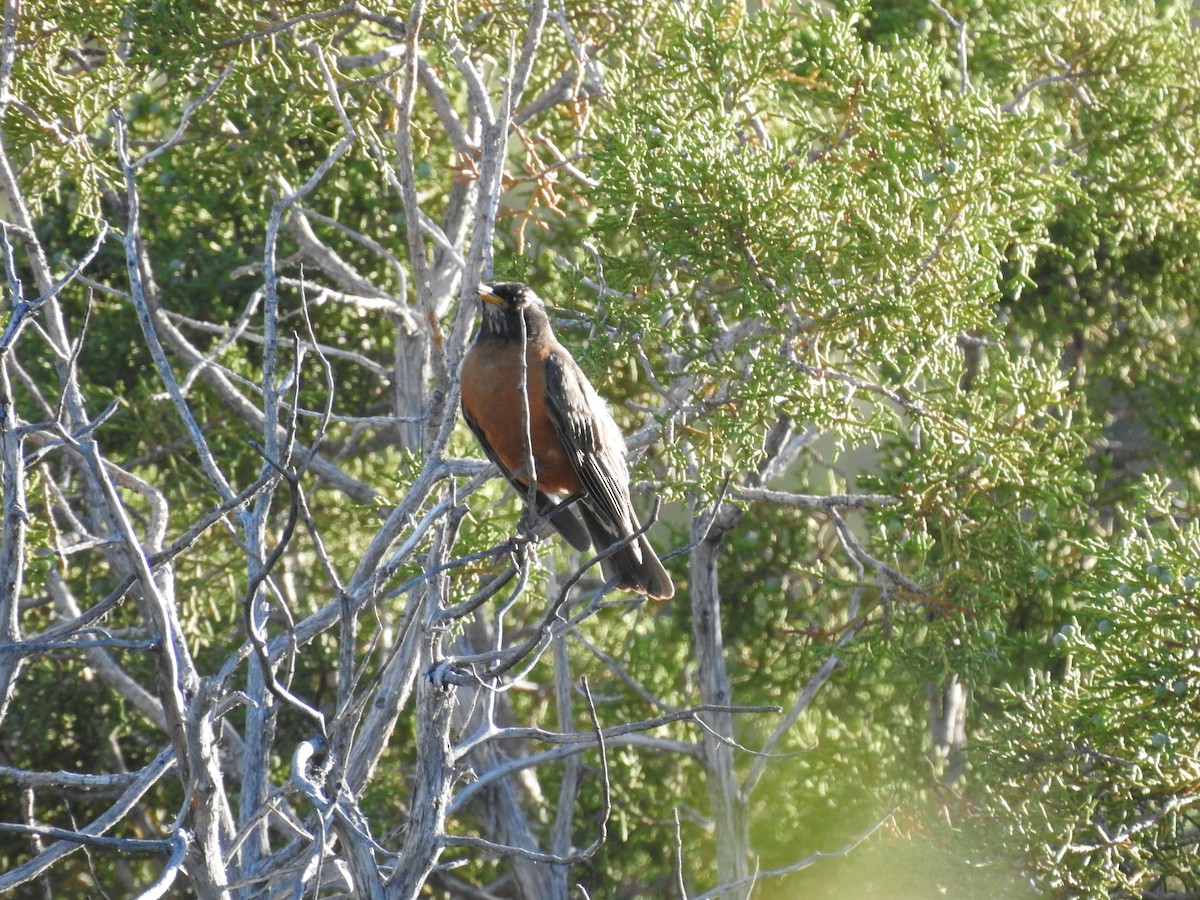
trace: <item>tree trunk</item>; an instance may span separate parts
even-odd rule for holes
[[[731,704],[732,689],[725,666],[720,611],[718,561],[725,534],[735,526],[742,514],[735,507],[723,505],[707,535],[691,553],[691,588],[693,632],[701,703],[726,706]],[[706,712],[701,715],[707,727],[702,738],[709,794],[716,831],[719,885],[731,885],[749,878],[749,842],[746,809],[734,767],[733,749],[728,741],[733,740],[733,717],[729,712]],[[748,898],[750,887],[732,888],[722,896]],[[707,522],[700,516],[693,527],[699,531]]]

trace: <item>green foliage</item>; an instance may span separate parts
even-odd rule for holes
[[[1194,297],[1184,284],[1194,269],[1194,42],[1179,11],[1077,7],[1046,18],[1044,5],[972,5],[963,18],[974,41],[965,94],[952,61],[954,31],[937,15],[905,32],[902,15],[873,10],[870,20],[816,12],[802,22],[776,7],[749,21],[712,6],[663,19],[664,40],[648,49],[613,101],[616,112],[595,155],[604,178],[596,196],[611,251],[608,276],[664,316],[657,336],[710,398],[694,413],[697,427],[667,453],[675,476],[717,479],[722,471],[754,464],[765,425],[781,410],[835,437],[838,459],[877,458],[857,483],[903,500],[874,516],[871,547],[927,588],[927,599],[883,607],[890,628],[849,651],[873,659],[850,678],[861,690],[880,683],[880,665],[907,691],[871,695],[871,706],[904,714],[880,728],[858,727],[887,790],[921,783],[922,684],[957,671],[974,684],[980,710],[995,708],[989,684],[1021,695],[1030,671],[1061,671],[1047,639],[1061,621],[1082,609],[1096,545],[1112,545],[1112,503],[1139,500],[1144,489],[1106,452],[1104,433],[1150,435],[1137,460],[1190,483],[1195,478],[1192,405]],[[742,559],[777,559],[783,570],[824,572],[817,610],[834,615],[838,566],[799,547],[779,559],[753,530],[730,552],[731,573]],[[765,791],[770,796],[831,792],[833,809],[861,808],[862,763],[820,755],[818,785]],[[955,339],[964,332],[1013,350],[986,350],[983,371],[966,368]],[[747,318],[759,323],[726,358],[708,351],[716,337]],[[1035,706],[1062,721],[1040,693],[1004,722],[1023,743],[1022,716]],[[1078,75],[1025,91],[1037,79],[1063,73],[1049,58],[1057,52]],[[770,578],[734,578],[753,595],[778,598]],[[1060,373],[1061,356],[1082,331],[1087,354]],[[754,653],[767,659],[760,622],[750,619]],[[817,823],[797,823],[782,834],[826,833]],[[1094,871],[1089,885],[1116,884],[1114,873]],[[990,807],[996,798],[984,779],[975,796]],[[749,679],[744,695],[764,697],[762,680]],[[1051,821],[1074,821],[1065,802]],[[634,309],[628,327],[650,321]],[[728,609],[742,613],[734,587]],[[770,821],[789,814],[772,803]],[[829,708],[846,709],[827,689]],[[1131,525],[1116,511],[1119,534]]]
[[[995,778],[994,804],[1008,812],[1004,820],[1050,885],[1075,894],[1094,894],[1101,885],[1137,890],[1147,884],[1169,884],[1174,891],[1197,889],[1194,803],[1200,735],[1197,731],[1197,668],[1194,645],[1197,575],[1195,571],[1200,538],[1194,521],[1181,528],[1168,524],[1173,504],[1163,484],[1146,483],[1127,536],[1118,542],[1093,538],[1079,548],[1088,561],[1073,587],[1080,606],[1057,626],[1052,642],[1062,670],[1057,678],[1034,672],[1027,683],[1004,691],[1002,712],[990,729],[981,760],[982,771]]]
[[[1075,188],[1068,171],[1047,153],[1051,124],[998,114],[986,97],[949,98],[938,89],[941,65],[936,55],[909,46],[887,53],[862,42],[848,20],[818,14],[800,31],[787,13],[768,13],[738,27],[730,40],[719,40],[721,8],[709,7],[698,25],[682,19],[671,23],[669,52],[648,59],[650,103],[635,91],[618,91],[618,109],[596,157],[604,169],[599,224],[639,237],[633,245],[622,243],[609,275],[675,313],[659,338],[714,397],[699,416],[723,438],[717,457],[736,468],[754,461],[759,433],[781,405],[799,421],[831,422],[838,436],[861,442],[882,429],[905,427],[881,408],[850,410],[843,386],[813,377],[813,367],[871,378],[882,363],[898,389],[949,381],[958,356],[955,335],[988,326],[1004,262],[1025,259],[1043,239],[1054,199],[1069,200]],[[713,358],[707,348],[734,322],[749,318],[759,326],[732,350],[744,350],[742,377],[731,380],[725,357]],[[731,83],[724,100],[697,103],[693,89]]]

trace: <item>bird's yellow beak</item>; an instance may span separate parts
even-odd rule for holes
[[[494,305],[501,306],[505,306],[505,301],[497,295],[489,284],[485,283],[481,283],[476,290],[483,301]]]

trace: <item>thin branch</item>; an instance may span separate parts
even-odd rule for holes
[[[390,249],[372,237],[318,211],[299,204],[295,209],[306,220],[315,220],[339,232],[388,263],[396,277],[399,287],[394,296],[403,299],[407,294],[407,274],[401,261]]]
[[[1176,794],[1171,796],[1160,806],[1147,812],[1109,835],[1101,822],[1097,821],[1092,824],[1101,837],[1096,841],[1070,842],[1064,845],[1064,850],[1073,853],[1091,853],[1115,847],[1126,846],[1134,836],[1157,824],[1160,820],[1180,809],[1186,808],[1200,802],[1200,795],[1192,794]]]
[[[149,853],[164,852],[172,848],[172,843],[169,839],[159,840],[143,840],[128,838],[113,838],[49,826],[28,825],[0,822],[0,833],[33,835],[90,846],[110,848],[119,850],[124,853]]]
[[[415,161],[411,131],[418,77],[419,39],[425,8],[425,0],[416,0],[411,8],[406,27],[406,51],[403,86],[398,111],[400,119],[394,138],[399,157],[396,167],[405,215],[408,258],[419,305],[429,307],[428,293],[430,281],[428,276],[426,254],[420,230],[420,208],[415,181]]]
[[[0,355],[0,503],[3,519],[0,525],[0,646],[20,641],[20,599],[24,584],[28,517],[25,482],[26,476],[22,439],[16,424],[15,406],[12,402],[8,360]],[[21,662],[20,657],[0,657],[0,722],[4,719],[12,699]]]
[[[167,733],[168,725],[161,701],[124,670],[104,648],[85,649],[84,657],[100,679],[163,732]],[[80,617],[78,604],[69,587],[59,572],[51,572],[47,586],[58,617],[72,621],[78,621]]]
[[[1090,106],[1093,102],[1081,85],[1088,79],[1100,76],[1104,72],[1093,70],[1076,71],[1065,65],[1066,71],[1058,74],[1042,76],[1034,79],[1018,91],[1011,100],[1000,106],[1001,110],[1006,113],[1015,113],[1020,109],[1029,95],[1043,87],[1064,82],[1071,83],[1077,87],[1076,95],[1084,106]]]
[[[456,814],[464,809],[481,791],[497,781],[524,770],[533,769],[586,752],[593,745],[590,739],[581,743],[557,745],[549,749],[516,757],[477,774],[475,780],[459,790],[447,811],[451,814]],[[656,755],[669,754],[695,759],[699,757],[700,751],[697,745],[688,742],[639,734],[628,734],[616,737],[606,736],[610,747],[626,747],[643,750]]]
[[[164,866],[163,870],[153,884],[146,889],[139,895],[138,900],[155,900],[166,895],[183,869],[190,847],[191,837],[187,831],[179,830],[174,833],[168,841],[172,849],[171,855]]]
[[[272,473],[261,478],[246,488],[236,496],[206,515],[163,551],[153,554],[149,559],[150,568],[155,571],[193,546],[211,527],[225,518],[229,512],[248,502],[261,490],[267,489],[274,484],[277,476]],[[117,605],[137,580],[137,573],[130,573],[102,600],[77,618],[51,626],[36,636],[37,640],[51,641],[66,637],[93,623]]]
[[[384,302],[382,308],[391,308],[397,305],[394,298],[353,269],[343,258],[317,237],[308,220],[314,214],[302,207],[297,207],[296,214],[289,217],[287,227],[301,252],[327,275],[348,295],[357,294],[363,297]],[[290,197],[289,207],[297,203],[299,198],[282,175],[277,175],[276,179]],[[353,136],[353,132],[348,132],[347,137]]]
[[[811,706],[812,702],[836,669],[840,661],[838,652],[832,652],[825,660],[815,673],[810,677],[794,703],[772,733],[763,743],[760,751],[761,755],[756,757],[750,771],[742,783],[741,790],[744,797],[750,797],[764,774],[768,760],[771,758],[775,747],[790,730],[803,713]],[[847,632],[839,642],[839,647],[848,642],[854,632]]]
[[[778,713],[782,711],[780,707],[772,705],[743,705],[697,704],[690,707],[647,719],[611,726],[604,731],[603,737],[609,740],[632,733],[645,731],[682,721],[694,721],[703,713],[748,714]],[[562,733],[531,726],[510,726],[490,732],[485,737],[496,740],[511,739],[538,740],[554,744],[569,744],[591,741],[595,735],[591,732],[580,732]],[[478,740],[473,740],[466,749],[475,744]],[[461,747],[458,752],[460,758],[464,751]]]
[[[470,140],[437,72],[424,58],[418,58],[418,72],[421,83],[446,133],[456,151],[466,157],[472,157],[478,153],[478,147]]]
[[[241,35],[219,42],[212,47],[213,50],[223,49],[267,38],[291,29],[301,23],[332,18],[345,14],[358,12],[358,3],[352,0],[335,8],[298,15],[291,18],[279,21],[263,29],[245,35]]]
[[[90,791],[110,791],[115,788],[126,788],[140,777],[141,773],[128,773],[94,774],[59,771],[34,771],[6,766],[0,766],[0,778],[7,779],[18,785],[42,789],[68,789]]]
[[[673,810],[673,818],[675,829],[675,863],[676,884],[680,900],[688,900],[683,871],[684,867],[684,857],[681,822],[677,806]]]
[[[8,322],[0,341],[0,358],[7,354],[34,312],[57,297],[65,288],[81,277],[98,254],[109,234],[109,228],[107,222],[102,222],[98,233],[91,246],[74,266],[37,299],[31,302],[25,302],[22,297],[23,291],[16,274],[16,268],[11,244],[8,235],[11,226],[1,223],[5,262],[5,266],[13,299]]]
[[[147,792],[167,773],[176,766],[173,748],[167,746],[140,774],[116,802],[104,813],[76,833],[99,837],[124,820],[129,813]],[[78,849],[80,844],[74,841],[59,841],[51,845],[32,859],[21,865],[0,874],[0,892],[7,891],[34,879],[47,870],[60,858]]]
[[[126,251],[126,265],[130,281],[131,295],[144,338],[161,380],[170,395],[176,411],[188,432],[198,453],[202,467],[210,482],[225,502],[235,495],[215,459],[204,435],[181,391],[157,332],[147,299],[143,279],[143,267],[146,263],[140,230],[140,202],[135,171],[128,158],[127,128],[123,114],[115,109],[111,116],[114,128],[115,148],[125,179],[126,196],[129,210],[126,231],[123,241]]]
[[[187,700],[184,691],[191,688],[196,677],[182,632],[175,617],[173,599],[164,595],[154,575],[154,571],[136,535],[126,509],[116,492],[95,442],[78,448],[91,465],[92,473],[99,483],[108,502],[109,512],[118,528],[130,562],[142,588],[140,610],[159,639],[156,657],[158,665],[158,695],[163,703],[169,733],[181,763],[181,772],[186,782],[193,773],[188,765],[186,716]]]
[[[213,97],[232,73],[235,67],[235,62],[229,62],[209,87],[203,92],[199,98],[187,102],[184,106],[179,123],[174,133],[166,140],[152,150],[147,152],[131,164],[132,169],[137,170],[177,145],[182,139],[193,114],[210,99]]]
[[[898,498],[890,495],[878,494],[852,494],[808,495],[783,492],[760,488],[734,486],[731,491],[737,496],[747,500],[758,501],[805,510],[822,511],[845,509],[870,509],[895,505],[901,502]]]
[[[11,89],[12,75],[16,57],[18,20],[21,9],[21,3],[10,0],[5,0],[3,28],[0,34],[0,122],[6,116],[8,109],[14,98]],[[0,155],[6,155],[1,148]]]
[[[382,380],[391,377],[392,373],[388,367],[381,365],[363,354],[317,342],[310,337],[308,341],[285,338],[279,338],[279,347],[298,351],[312,350],[331,358],[340,359],[353,363],[357,367]],[[178,312],[170,311],[165,314],[173,320],[201,332],[218,335],[259,345],[266,340],[263,336],[236,325],[231,326],[208,322],[190,317]],[[332,420],[350,422],[395,421],[395,417],[360,417],[344,416]],[[316,287],[319,291],[325,289],[307,282],[297,282],[287,279],[279,279],[280,284],[307,288]],[[189,375],[187,382],[191,381],[194,375]],[[210,359],[215,354],[209,353]]]
[[[960,96],[966,96],[970,90],[970,81],[968,71],[967,29],[965,21],[959,22],[936,0],[929,0],[930,4],[940,13],[945,20],[957,33],[957,46],[960,81]]]
[[[589,713],[594,729],[593,733],[600,756],[601,789],[603,800],[597,835],[589,846],[574,854],[547,853],[522,847],[508,846],[473,837],[446,835],[443,840],[446,846],[471,846],[536,862],[549,863],[565,866],[574,865],[592,858],[607,840],[607,827],[611,811],[611,790],[607,752],[604,731],[600,726],[593,699],[585,677],[581,682],[583,692],[587,700]]]
[[[932,418],[945,421],[944,417],[928,410],[899,392],[843,371],[827,367],[812,366],[797,359],[790,344],[784,351],[784,358],[802,373],[812,377],[834,380],[862,390],[882,396],[913,415],[925,418]]]
[[[266,687],[281,703],[301,713],[316,724],[322,736],[327,736],[324,716],[277,681],[262,632],[263,623],[255,613],[255,600],[261,587],[289,544],[299,517],[300,501],[300,487],[295,475],[267,458],[264,453],[265,459],[285,477],[290,489],[290,500],[287,518],[279,539],[275,546],[262,562],[252,573],[242,600],[245,629],[257,656]]]
[[[851,531],[838,511],[831,508],[827,511],[843,544],[852,556],[868,564],[890,583],[902,588],[918,599],[927,596],[927,592],[896,569],[871,555]]]
[[[676,712],[678,709],[666,703],[634,679],[613,656],[603,651],[589,640],[579,631],[571,631],[570,636],[581,644],[614,675],[645,702],[649,705],[665,712]]]
[[[696,896],[691,900],[717,900],[731,891],[753,886],[760,880],[786,876],[810,867],[821,860],[843,858],[864,842],[888,821],[895,812],[894,807],[873,824],[841,848],[834,851],[817,851],[789,865],[766,871],[757,871],[751,875],[733,882],[723,884],[703,894]]]
[[[562,856],[570,849],[574,830],[575,808],[578,799],[582,769],[579,754],[568,755],[563,768],[555,817],[549,833],[550,850],[554,853]],[[574,727],[570,662],[566,637],[560,636],[554,640],[553,665],[553,686],[557,728],[560,733],[572,731]],[[567,875],[566,870],[556,870],[562,879]],[[565,893],[566,884],[562,884],[560,888]],[[598,740],[602,740],[602,734],[597,734]]]

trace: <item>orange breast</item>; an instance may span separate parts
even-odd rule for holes
[[[474,344],[464,362],[461,379],[462,400],[465,413],[483,433],[494,454],[508,472],[525,483],[526,461],[519,386],[520,378],[519,344],[496,339]],[[530,402],[530,437],[539,489],[549,492],[573,493],[581,488],[580,482],[559,440],[547,412],[544,359],[548,354],[548,347],[530,344],[527,350],[527,379]]]

